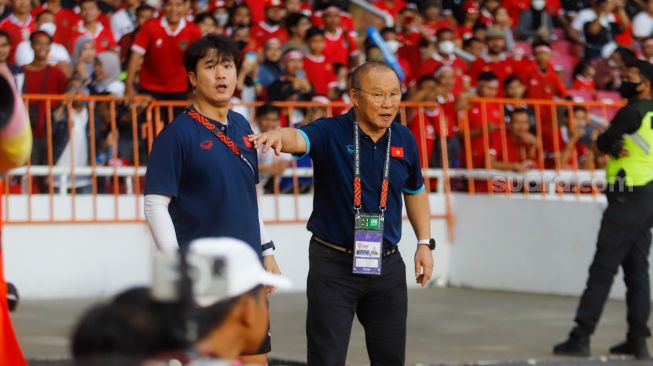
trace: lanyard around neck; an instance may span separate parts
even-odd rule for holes
[[[225,134],[216,126],[213,124],[205,117],[194,109],[190,108],[185,111],[189,116],[209,130],[214,135],[222,142],[237,156],[246,164],[251,171],[254,176],[256,176],[256,172],[252,165],[249,161],[242,153],[237,145]]]
[[[355,171],[354,182],[354,208],[358,217],[360,214],[360,210],[362,206],[362,186],[360,168],[360,135],[358,123],[354,120],[354,138],[355,142],[354,147],[354,167]],[[379,207],[381,212],[381,216],[383,216],[387,206],[387,197],[389,185],[389,170],[390,160],[391,138],[391,128],[388,128],[388,138],[385,156],[383,175],[383,180],[381,190],[381,194]]]

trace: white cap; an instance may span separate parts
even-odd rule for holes
[[[197,304],[201,306],[209,306],[217,302],[242,295],[258,286],[269,286],[284,289],[291,287],[291,281],[285,277],[268,272],[263,267],[261,261],[254,250],[248,245],[240,240],[229,238],[206,238],[194,240],[190,245],[189,254],[194,254],[216,258],[222,258],[224,265],[219,273],[213,276],[209,276],[206,281],[200,281],[194,284],[194,291]],[[223,293],[216,293],[210,289],[221,288]],[[222,282],[226,282],[216,286],[215,282]]]

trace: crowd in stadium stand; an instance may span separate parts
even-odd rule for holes
[[[188,83],[182,59],[185,47],[206,33],[221,33],[235,40],[243,52],[235,99],[242,101],[347,101],[347,73],[365,60],[385,60],[385,52],[394,55],[405,76],[402,85],[405,101],[437,101],[441,107],[422,111],[411,110],[406,116],[429,166],[442,166],[440,136],[446,133],[449,166],[504,169],[521,172],[532,168],[537,154],[542,154],[547,168],[600,167],[601,161],[593,155],[589,145],[601,126],[606,124],[610,114],[578,106],[573,109],[542,107],[519,103],[505,105],[469,103],[469,97],[503,97],[529,99],[619,100],[620,72],[629,59],[653,60],[653,0],[420,0],[376,0],[369,3],[394,18],[394,27],[386,27],[381,19],[363,24],[355,22],[347,0],[63,0],[0,0],[0,63],[8,63],[24,94],[77,94],[122,96],[148,95],[158,100],[187,100]],[[96,102],[91,112],[86,102],[76,101],[71,109],[55,101],[48,110],[44,102],[32,101],[29,106],[34,138],[33,165],[65,165],[90,159],[93,140],[96,164],[134,164],[134,152],[130,108],[122,104],[116,109],[117,127],[112,129],[108,103]],[[325,114],[325,110],[296,108],[292,114],[266,107],[255,115],[245,115],[253,122],[276,114],[280,125],[299,125]],[[471,155],[466,157],[459,119],[461,110],[466,110],[470,134]],[[383,48],[369,37],[363,27],[370,23],[376,26],[384,42]],[[48,154],[47,112],[51,112],[52,156]],[[273,167],[265,164],[268,176],[277,174],[286,163]],[[147,161],[142,140],[139,147],[142,165]],[[542,152],[536,150],[536,129],[542,142]],[[516,119],[527,123],[517,127],[510,124]],[[74,140],[74,152],[69,151],[68,139]],[[70,132],[67,126],[70,119],[74,122]],[[116,145],[118,159],[112,159]],[[89,140],[89,130],[96,135]]]

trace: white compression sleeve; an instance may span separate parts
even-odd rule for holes
[[[259,221],[260,229],[261,245],[266,244],[272,241],[272,240],[265,227],[261,211],[259,206]],[[262,256],[267,256],[274,255],[274,249],[270,248],[262,252]]]
[[[175,251],[179,248],[176,236],[175,228],[168,210],[168,206],[171,200],[171,197],[159,195],[145,195],[145,215],[156,245],[158,250],[165,251]]]

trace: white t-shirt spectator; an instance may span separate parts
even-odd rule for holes
[[[80,110],[73,109],[71,114],[72,126],[72,130],[70,134],[70,141],[65,147],[61,155],[56,163],[56,166],[65,167],[83,167],[88,166],[89,155],[88,154],[87,127],[89,119],[88,111],[85,107]],[[70,175],[63,175],[56,177],[53,183],[56,188],[64,187],[67,188],[79,188],[91,185],[91,181],[89,177],[75,174],[75,178],[74,187],[72,187],[72,180]],[[71,142],[72,144],[72,151],[73,155],[71,157]]]
[[[636,15],[633,19],[633,33],[635,37],[642,38],[650,37],[653,33],[653,17],[646,12],[642,11]]]
[[[136,16],[126,9],[122,9],[112,15],[110,23],[114,38],[117,42],[126,34],[130,33],[135,30],[136,26]]]
[[[34,58],[34,52],[29,41],[23,41],[17,46],[15,54],[15,61],[16,65],[21,66],[27,65],[33,62]],[[47,60],[48,64],[55,65],[63,62],[66,63],[70,63],[71,59],[67,49],[62,45],[58,43],[52,43],[50,51]]]

